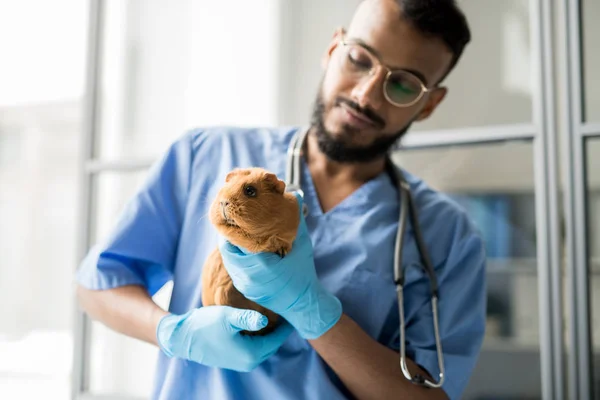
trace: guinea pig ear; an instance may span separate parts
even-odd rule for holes
[[[272,173],[265,173],[264,175],[264,179],[267,184],[274,189],[277,193],[282,194],[284,193],[286,184],[282,180],[278,179],[276,175]]]
[[[225,182],[229,182],[236,174],[237,176],[237,172],[238,171],[234,170],[232,171],[231,171],[226,175]]]
[[[235,168],[226,175],[225,181],[228,182],[235,176],[240,175],[249,175],[250,172],[241,168]]]

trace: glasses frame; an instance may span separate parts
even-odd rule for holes
[[[437,86],[427,87],[420,78],[411,72],[403,69],[392,69],[385,65],[379,56],[375,54],[361,43],[347,39],[343,28],[338,28],[339,39],[339,44],[343,47],[354,45],[359,46],[367,52],[371,57],[377,61],[377,64],[371,67],[368,75],[373,75],[373,71],[377,70],[378,67],[387,71],[382,88],[384,96],[389,103],[396,107],[403,108],[410,107],[419,102],[425,95],[427,93],[431,92]],[[411,75],[419,83],[421,90],[416,99],[408,103],[398,103],[392,100],[387,93],[386,86],[390,77],[395,72],[400,72]]]

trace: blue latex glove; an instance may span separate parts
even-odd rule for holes
[[[300,221],[298,232],[291,251],[282,258],[274,253],[262,253],[254,254],[236,246],[225,240],[220,240],[220,250],[224,264],[235,286],[245,297],[282,316],[306,339],[316,339],[337,323],[342,313],[342,307],[339,299],[324,289],[317,278],[313,255],[313,248],[302,211],[303,202],[301,195],[295,194],[299,203]]]
[[[241,330],[255,331],[259,330],[267,325],[267,318],[256,311],[239,309],[227,306],[208,306],[192,310],[185,314],[179,315],[170,314],[163,317],[158,324],[156,334],[159,346],[164,353],[171,357],[176,357],[192,361],[209,366],[245,372],[249,372],[276,352],[294,329],[285,322],[274,331],[264,336],[251,336],[239,334]]]

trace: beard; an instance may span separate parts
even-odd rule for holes
[[[390,152],[396,143],[408,130],[412,124],[412,120],[406,127],[392,135],[381,136],[375,139],[371,144],[362,146],[353,146],[347,143],[347,139],[360,135],[360,131],[347,125],[343,126],[340,138],[336,138],[332,133],[327,130],[324,123],[325,113],[325,106],[322,95],[321,90],[319,90],[314,103],[311,119],[311,125],[316,136],[319,149],[323,153],[331,160],[341,163],[366,163],[387,156]],[[384,121],[370,110],[363,109],[353,102],[348,100],[337,97],[334,106],[338,106],[343,103],[355,110],[368,116],[375,122],[378,128],[382,129],[385,125]]]

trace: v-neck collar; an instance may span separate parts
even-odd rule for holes
[[[382,171],[379,175],[361,185],[357,189],[335,206],[325,213],[320,204],[318,194],[308,166],[302,156],[300,162],[302,173],[302,180],[301,185],[305,193],[304,200],[308,208],[308,214],[316,217],[334,215],[343,211],[345,215],[363,215],[367,210],[373,206],[374,202],[397,202],[396,190],[391,181],[386,171]]]

